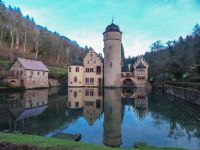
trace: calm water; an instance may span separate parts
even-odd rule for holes
[[[103,90],[95,88],[76,88],[60,89],[54,88],[49,90],[29,90],[23,93],[8,93],[0,94],[0,130],[20,131],[24,131],[29,134],[40,135],[47,137],[62,133],[82,134],[81,141],[83,142],[97,144],[103,144],[109,146],[131,148],[137,142],[143,142],[153,146],[169,147],[181,147],[191,149],[200,149],[200,107],[191,105],[172,97],[170,97],[154,91],[147,91],[143,89],[103,89]]]

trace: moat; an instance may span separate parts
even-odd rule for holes
[[[134,146],[135,143],[141,142],[152,146],[167,147],[180,147],[190,149],[196,149],[200,148],[200,106],[192,105],[176,98],[154,91],[142,89],[109,89],[87,88],[73,88],[63,89],[53,88],[49,90],[30,90],[20,93],[0,93],[0,130],[14,132],[12,131],[24,132],[27,134],[39,135],[49,137],[60,134],[81,134],[81,142],[118,147],[130,148]]]

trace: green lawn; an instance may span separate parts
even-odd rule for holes
[[[1,135],[0,133],[0,142],[8,142],[14,144],[20,144],[36,146],[36,147],[43,148],[49,147],[54,148],[69,148],[83,150],[124,150],[121,148],[112,148],[103,146],[88,144],[79,142],[75,142],[64,140],[57,139],[53,138],[47,138],[39,136],[28,135],[12,134],[6,134],[2,133]],[[145,145],[140,145],[136,147],[138,148],[134,148],[134,150],[177,150],[179,149],[171,148],[159,148],[149,147]],[[181,150],[180,148],[179,150]]]
[[[48,67],[49,69],[49,77],[51,78],[55,78],[60,79],[58,78],[63,78],[67,77],[67,70],[63,68],[52,67]]]

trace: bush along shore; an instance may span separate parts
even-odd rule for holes
[[[117,148],[112,148],[104,146],[88,144],[80,142],[75,142],[64,140],[52,138],[48,138],[34,135],[11,134],[12,133],[0,133],[0,147],[6,150],[25,150],[29,149],[34,150],[127,150],[129,149]],[[131,149],[136,150],[184,150],[180,148],[160,148],[149,146],[143,143],[136,143],[133,149],[132,147]]]

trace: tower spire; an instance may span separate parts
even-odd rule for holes
[[[114,15],[112,18],[112,25],[114,20]]]

